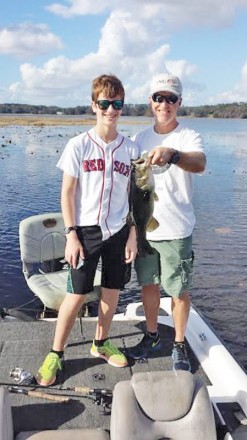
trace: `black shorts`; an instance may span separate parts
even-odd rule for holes
[[[102,235],[101,229],[98,225],[93,226],[78,227],[77,234],[79,239],[83,247],[85,259],[83,266],[79,269],[70,268],[69,271],[67,283],[67,293],[86,294],[93,290],[95,275],[99,260],[101,256],[101,267],[102,273],[101,282],[101,286],[110,289],[123,289],[126,282],[126,272],[129,265],[126,265],[125,260],[125,250],[126,244],[129,234],[129,226],[125,225],[121,230],[106,240],[102,241]]]

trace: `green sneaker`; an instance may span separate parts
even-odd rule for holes
[[[57,372],[62,370],[62,360],[56,353],[52,352],[50,352],[46,357],[42,365],[38,371],[36,378],[37,383],[42,386],[49,386],[53,384],[56,380]]]
[[[108,338],[104,343],[104,345],[99,347],[96,347],[94,341],[93,342],[90,352],[93,356],[102,358],[107,361],[109,365],[111,365],[115,367],[124,367],[128,364],[127,359],[123,353],[113,344],[111,342]]]

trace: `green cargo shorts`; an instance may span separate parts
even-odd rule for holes
[[[193,264],[194,255],[192,249],[192,235],[186,238],[173,240],[149,241],[154,251],[154,255],[148,255],[144,257],[137,257],[135,261],[135,271],[136,269],[138,283],[142,286],[152,284],[161,284],[167,294],[173,297],[178,297],[182,293],[189,290],[192,286]]]

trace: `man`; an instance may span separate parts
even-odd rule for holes
[[[190,305],[189,290],[191,286],[193,262],[192,239],[192,233],[195,223],[192,203],[193,183],[193,173],[203,173],[206,163],[206,159],[203,149],[203,142],[201,136],[193,130],[184,127],[177,119],[176,115],[182,101],[182,85],[178,77],[168,74],[161,74],[154,77],[151,83],[149,102],[155,121],[153,126],[143,130],[135,136],[134,140],[138,145],[142,154],[148,151],[148,160],[151,165],[156,165],[153,169],[155,181],[155,189],[158,199],[155,204],[153,215],[159,223],[159,227],[155,231],[147,233],[147,237],[154,250],[152,273],[150,269],[150,258],[137,257],[136,264],[137,277],[142,289],[142,297],[146,319],[146,332],[142,340],[135,346],[127,349],[127,355],[135,359],[146,357],[161,348],[160,338],[157,329],[157,319],[160,301],[159,284],[160,282],[167,294],[171,296],[175,335],[172,357],[174,370],[182,369],[190,371],[191,367],[187,354],[184,340]],[[159,273],[159,279],[155,276]],[[157,254],[160,261],[156,258]]]
[[[123,367],[127,365],[127,358],[108,338],[111,322],[117,307],[120,289],[124,287],[127,264],[133,262],[137,251],[135,227],[127,224],[127,218],[129,209],[128,190],[130,175],[131,160],[136,158],[138,154],[137,146],[129,139],[124,137],[117,132],[117,123],[122,112],[125,93],[121,81],[113,75],[102,75],[92,81],[92,108],[96,116],[96,126],[72,138],[68,143],[57,165],[63,172],[61,203],[67,241],[64,255],[70,266],[67,285],[68,292],[60,306],[52,350],[46,357],[38,372],[36,379],[41,386],[50,386],[56,381],[57,375],[62,368],[62,362],[64,347],[77,315],[84,302],[85,294],[92,291],[97,264],[100,258],[102,262],[102,292],[99,308],[99,314],[95,337],[90,351],[92,356],[99,357],[116,367]]]

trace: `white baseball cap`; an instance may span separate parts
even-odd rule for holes
[[[182,85],[180,79],[176,76],[169,74],[161,74],[154,76],[151,82],[150,91],[150,95],[153,95],[154,93],[161,92],[170,92],[175,95],[179,97],[182,95]]]

